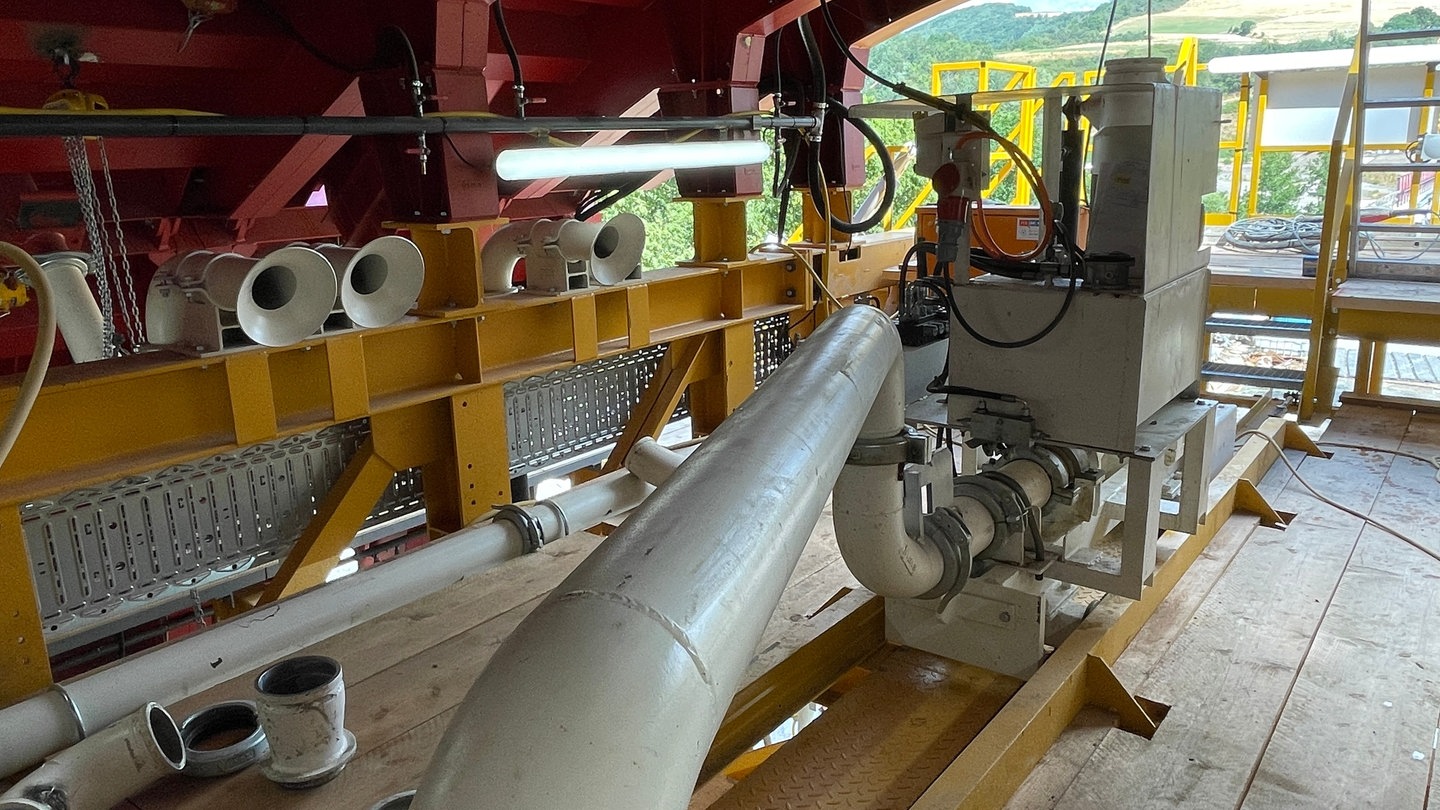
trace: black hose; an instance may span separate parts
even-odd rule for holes
[[[810,64],[813,98],[817,104],[823,104],[828,95],[828,85],[822,56],[812,27],[807,16],[802,16],[797,19],[797,26],[802,44],[807,54]]]
[[[879,225],[892,206],[898,185],[898,180],[893,161],[886,144],[876,131],[864,119],[850,117],[848,109],[833,99],[829,102],[876,150],[882,169],[882,200],[877,209],[866,219],[855,222],[848,222],[834,216],[833,212],[828,211],[828,197],[819,186],[818,154],[813,148],[811,152],[812,163],[809,179],[811,193],[822,216],[828,216],[831,228],[842,233],[857,234],[865,232]],[[823,210],[819,205],[822,198],[827,204]]]
[[[1071,269],[1071,275],[1062,305],[1046,326],[1031,336],[1016,341],[1005,341],[992,338],[982,334],[969,323],[957,305],[953,291],[954,282],[950,277],[926,279],[915,283],[924,283],[942,293],[953,317],[970,337],[987,346],[1002,349],[1022,348],[1038,342],[1050,334],[1062,322],[1069,310],[1077,289],[1083,257],[1067,234],[1063,234],[1067,248],[1075,262]],[[953,274],[953,264],[950,268]]]
[[[518,52],[511,38],[505,19],[501,0],[495,0],[492,4],[492,8],[498,33],[511,65],[513,78],[512,83],[516,100],[516,117],[525,118],[525,85]]]

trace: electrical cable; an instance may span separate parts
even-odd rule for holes
[[[893,160],[887,145],[878,133],[864,119],[851,117],[848,108],[832,97],[828,104],[838,111],[842,119],[850,123],[874,148],[881,165],[882,198],[879,207],[868,217],[858,222],[848,222],[837,217],[830,211],[821,212],[823,216],[828,216],[832,229],[848,234],[863,233],[879,225],[892,206],[898,185],[898,179]],[[822,189],[816,189],[817,172],[811,171],[809,175],[812,199],[818,200],[824,197],[828,203],[828,196],[821,193]],[[818,149],[811,148],[812,166],[819,161]]]
[[[56,330],[56,304],[48,278],[38,263],[29,253],[10,243],[0,241],[0,256],[17,263],[24,273],[26,282],[35,292],[38,300],[39,310],[35,347],[11,408],[0,428],[0,467],[8,457],[39,395],[54,349]]]
[[[1105,58],[1113,30],[1119,0],[1111,0],[1111,6],[1105,32],[1103,38],[1096,70],[1097,76],[1097,83],[1100,79],[1100,75],[1103,71],[1104,67]]]
[[[1050,209],[1048,197],[1032,160],[1015,144],[996,131],[984,116],[933,95],[910,88],[902,83],[893,82],[877,74],[855,56],[836,24],[828,0],[820,0],[819,7],[831,37],[844,56],[869,78],[903,96],[960,118],[1000,145],[1021,173],[1025,174],[1045,209]],[[1053,216],[1044,216],[1045,230],[1039,242],[1042,251],[1054,237]],[[1028,259],[1039,252],[1023,257]],[[1005,253],[998,249],[991,252]],[[982,238],[990,236],[987,231]],[[1111,26],[1114,12],[1112,7]]]
[[[813,266],[809,257],[789,245],[776,242],[758,244],[752,251],[764,251],[768,248],[776,248],[790,253],[797,258],[806,269],[824,294],[838,309],[845,306],[830,290]]]
[[[1399,450],[1390,450],[1366,445],[1325,441],[1317,441],[1316,444],[1326,446],[1380,453],[1384,453],[1414,460],[1430,465],[1436,469],[1436,482],[1440,484],[1440,455],[1432,456],[1426,456]]]
[[[943,276],[918,279],[913,283],[925,283],[943,294],[954,318],[971,338],[987,346],[1002,349],[1022,348],[1038,342],[1053,332],[1067,315],[1075,296],[1084,262],[1084,255],[1074,244],[1068,234],[1062,234],[1065,246],[1072,259],[1069,284],[1061,305],[1049,322],[1041,329],[1029,337],[1012,341],[998,340],[982,334],[967,320],[959,308],[953,293],[954,280],[951,275],[953,268],[950,263],[945,263],[946,272]]]
[[[1257,430],[1248,430],[1237,435],[1237,439],[1251,435],[1259,436],[1272,446],[1279,453],[1279,458],[1289,469],[1297,481],[1316,498],[1330,506],[1358,519],[1393,536],[1440,563],[1440,553],[1430,549],[1401,531],[1356,509],[1344,505],[1316,490],[1301,474],[1297,466],[1284,453],[1284,447],[1268,434]],[[1377,452],[1395,452],[1377,450]]]
[[[525,94],[525,87],[521,65],[517,50],[511,38],[505,18],[501,0],[494,0],[491,6],[496,23],[497,31],[512,67],[512,88],[515,96],[516,118],[525,118],[525,108],[528,103]]]

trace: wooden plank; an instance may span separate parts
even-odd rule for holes
[[[1351,278],[1344,281],[1339,285],[1332,297],[1336,309],[1351,309],[1377,311],[1389,313],[1408,313],[1430,315],[1440,315],[1440,285],[1432,282],[1414,282]]]
[[[1356,555],[1346,571],[1282,715],[1242,807],[1255,810],[1352,807],[1423,808],[1428,792],[1440,690],[1440,639],[1432,630],[1440,620],[1440,578],[1435,561],[1368,526]]]
[[[1253,768],[1260,757],[1360,533],[1360,522],[1319,503],[1292,480],[1278,496],[1276,506],[1300,513],[1289,531],[1255,528],[1211,590],[1136,692],[1173,706],[1151,742],[1117,730],[1107,731],[1072,783],[1037,806],[1072,807],[1233,807],[1243,795]],[[1355,505],[1365,508],[1377,496],[1389,462],[1379,454],[1348,451],[1332,460],[1306,458],[1300,465],[1307,478],[1348,482]],[[1148,631],[1164,637],[1164,626]]]
[[[1404,436],[1412,416],[1406,411],[1380,407],[1347,405],[1339,410],[1322,436],[1320,440],[1368,445],[1381,449],[1392,450],[1397,449]]]
[[[169,780],[134,798],[138,810],[184,810],[215,807],[363,807],[417,782],[455,708],[494,651],[529,612],[602,541],[598,536],[581,534],[558,540],[540,551],[463,580],[435,594],[310,647],[304,652],[332,655],[341,661],[347,675],[348,728],[357,735],[361,751],[339,779],[315,791],[282,791],[253,768],[229,778],[216,780]],[[755,677],[809,639],[797,631],[837,590],[855,584],[840,560],[827,514],[804,551],[749,672]],[[178,717],[217,700],[250,697],[257,669],[171,707]]]

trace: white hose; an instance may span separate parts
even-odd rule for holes
[[[0,430],[0,467],[5,463],[40,392],[54,348],[56,331],[56,314],[55,303],[46,274],[31,255],[13,244],[0,241],[0,255],[19,265],[26,275],[28,284],[35,292],[40,311],[34,350],[14,403]]]

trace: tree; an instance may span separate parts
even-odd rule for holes
[[[1257,24],[1252,20],[1243,20],[1235,29],[1235,33],[1241,36],[1251,36],[1254,32]]]
[[[1409,11],[1394,15],[1381,26],[1380,30],[1384,32],[1425,30],[1433,31],[1440,30],[1440,14],[1431,8],[1423,7],[1417,7]],[[1435,37],[1417,38],[1415,42],[1424,42]]]

